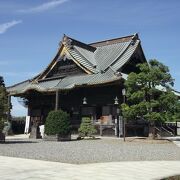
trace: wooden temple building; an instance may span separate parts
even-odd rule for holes
[[[57,53],[45,70],[35,77],[7,88],[7,90],[10,96],[20,97],[26,99],[28,110],[28,116],[30,116],[31,124],[37,124],[39,125],[44,124],[48,113],[52,110],[62,109],[70,114],[72,126],[76,131],[81,122],[82,117],[90,117],[93,123],[98,127],[103,127],[101,133],[106,131],[107,129],[111,129],[111,134],[116,135],[115,128],[119,114],[118,108],[123,101],[122,89],[124,88],[124,82],[130,72],[137,72],[136,64],[146,62],[146,61],[138,34],[128,36],[114,39],[106,40],[89,44],[84,43],[64,35],[61,42]]]

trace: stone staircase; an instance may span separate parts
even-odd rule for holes
[[[157,136],[157,137],[161,138],[159,137],[174,137],[175,135],[174,133],[173,135],[173,130],[168,129],[170,128],[162,127],[155,127]]]

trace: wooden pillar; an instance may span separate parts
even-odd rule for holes
[[[56,90],[56,94],[55,105],[55,109],[57,112],[59,105],[59,92],[60,91]]]
[[[102,125],[101,123],[99,129],[100,127],[100,136],[104,135],[103,134],[102,130],[103,131]]]
[[[31,110],[31,108],[29,104],[28,103],[27,112],[27,116],[30,116]]]

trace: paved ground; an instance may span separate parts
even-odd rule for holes
[[[179,147],[180,147],[180,141],[172,141]]]
[[[15,139],[8,137],[5,144],[0,144],[0,155],[5,156],[18,157],[32,159],[44,160],[51,161],[55,161],[65,163],[81,164],[88,163],[106,162],[129,161],[143,161],[172,160],[180,160],[180,149],[174,144],[169,142],[167,143],[162,143],[158,144],[141,142],[128,142],[124,143],[121,139],[112,139],[88,140],[75,141],[65,142],[50,142],[39,140],[21,139],[21,136],[16,136]]]
[[[171,141],[179,147],[180,147],[180,136],[177,136],[173,137],[167,137],[163,139],[167,139]]]
[[[130,161],[113,162],[103,163],[79,164],[81,165],[62,163],[28,159],[17,158],[4,156],[0,156],[0,180],[12,180],[16,179],[21,180],[29,179],[31,180],[36,179],[53,180],[57,179],[68,180],[86,180],[91,179],[104,180],[108,179],[114,180],[118,179],[125,180],[132,180],[136,179],[141,180],[160,179],[166,177],[177,175],[180,175],[180,161],[151,161]],[[7,137],[8,143],[4,144],[0,144],[0,151],[2,154],[1,150],[8,152],[10,156],[18,156],[17,151],[20,155],[25,149],[27,154],[27,149],[30,148],[28,152],[32,154],[37,154],[32,147],[37,147],[33,145],[41,146],[40,155],[43,151],[48,153],[53,154],[54,145],[62,147],[62,144],[58,142],[53,142],[48,150],[43,148],[45,147],[42,141],[38,141],[34,142],[30,142],[25,135]],[[178,150],[180,149],[175,145],[171,143],[161,144],[149,144],[151,145],[144,144],[146,148],[144,149],[142,143],[140,145],[138,141],[139,147],[138,149],[136,145],[130,146],[132,152],[134,147],[140,151],[138,155],[148,149],[149,147],[152,152],[154,146],[155,150],[153,151],[160,150],[156,152],[164,155],[164,159],[171,157],[172,158],[179,157],[176,153],[180,154]],[[92,142],[104,143],[100,152],[104,152],[104,147],[107,151],[107,146],[111,146],[116,147],[123,146],[124,150],[120,151],[124,156],[124,151],[128,149],[129,143],[118,142],[117,144],[117,139],[112,139],[109,142],[108,138],[100,142],[99,140],[93,141],[76,141],[75,144],[68,143],[74,146],[74,149],[78,149],[76,142],[85,142],[83,146]],[[93,148],[88,146],[80,150],[82,143],[79,148],[80,152],[87,151],[88,148]],[[150,157],[152,158],[154,153],[148,151]],[[94,148],[96,147],[94,143],[92,143]],[[95,149],[91,149],[90,153],[94,153],[91,151]],[[127,152],[131,154],[129,149]],[[174,155],[171,153],[175,151]],[[27,145],[27,148],[23,147]],[[111,150],[114,148],[108,148]],[[144,157],[144,153],[143,155],[140,157]],[[131,143],[131,145],[136,143]],[[58,152],[61,154],[61,151]]]
[[[180,174],[180,161],[157,161],[125,162],[115,162],[105,163],[87,164],[81,165],[65,164],[56,162],[52,162],[36,160],[25,159],[0,156],[0,180],[26,180],[28,179],[33,180],[37,179],[50,180],[93,180],[91,179],[98,180],[134,180],[136,179],[141,180],[160,179],[166,177]]]

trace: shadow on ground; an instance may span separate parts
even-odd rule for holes
[[[29,141],[16,140],[18,141],[14,140],[8,140],[4,142],[0,142],[0,144],[24,144],[29,143],[27,144],[32,143],[37,143],[39,142]]]

